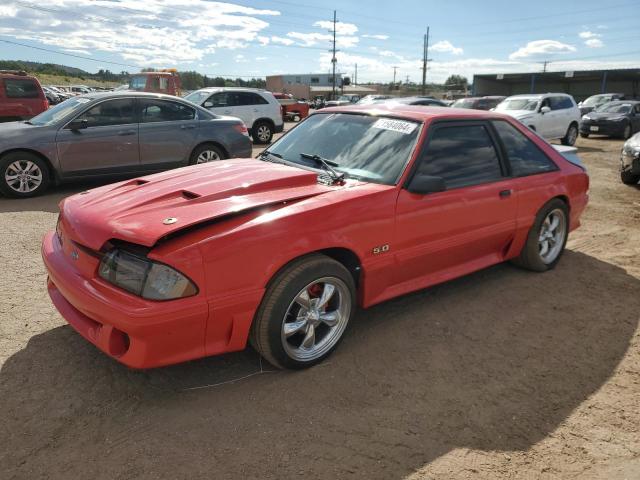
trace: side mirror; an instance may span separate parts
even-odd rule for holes
[[[68,128],[73,131],[81,130],[82,129],[86,129],[88,126],[88,121],[85,119],[75,119],[68,124]]]
[[[440,177],[425,175],[417,173],[411,180],[407,188],[408,191],[412,193],[423,195],[430,193],[442,192],[446,190],[446,185],[444,179]]]
[[[212,108],[213,106],[213,102],[209,101],[205,101],[207,102],[204,102],[203,107],[206,108]]]
[[[551,111],[550,107],[546,106],[544,106],[540,108],[540,113],[544,114],[549,112]]]

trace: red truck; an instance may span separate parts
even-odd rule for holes
[[[180,77],[176,69],[165,69],[155,72],[142,72],[132,75],[129,84],[129,89],[132,90],[156,93],[160,93],[177,96],[181,96],[182,92]]]
[[[25,71],[4,70],[0,70],[0,122],[28,119],[48,109],[49,104],[42,88],[39,82],[35,77],[28,75]]]
[[[309,115],[309,107],[308,103],[301,101],[297,101],[291,94],[279,93],[273,93],[272,91],[273,96],[279,101],[282,106],[282,115],[284,120],[295,120],[297,116],[299,121],[305,118]]]

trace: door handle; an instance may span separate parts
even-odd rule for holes
[[[253,111],[257,113],[258,112],[260,111],[256,108],[254,108]]]
[[[135,135],[136,133],[135,131],[131,130],[127,131],[122,131],[118,132],[118,135],[121,136],[126,136]]]
[[[502,198],[506,198],[512,195],[512,190],[508,189],[507,190],[503,190],[499,192],[499,196]]]

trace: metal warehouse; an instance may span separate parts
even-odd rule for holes
[[[503,95],[508,96],[518,94],[556,92],[570,93],[578,102],[592,95],[602,93],[623,93],[630,98],[640,97],[640,68],[630,69],[593,70],[577,71],[488,74],[474,75],[473,82],[473,95],[481,96],[492,95]]]

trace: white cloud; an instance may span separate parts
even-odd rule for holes
[[[367,38],[381,40],[385,40],[389,39],[389,36],[388,35],[380,34],[363,34],[362,36],[363,38]]]
[[[431,47],[433,51],[446,53],[450,53],[454,55],[460,55],[463,53],[463,49],[458,47],[454,47],[449,41],[446,40],[437,42]]]
[[[259,17],[278,16],[280,12],[273,10],[259,9],[228,3],[203,0],[147,0],[143,2],[124,1],[58,0],[46,5],[52,7],[46,11],[25,8],[23,3],[18,0],[3,0],[0,9],[0,34],[18,39],[74,51],[105,52],[120,56],[124,60],[146,67],[163,67],[202,60],[205,54],[214,52],[218,49],[233,49],[244,48],[257,41],[265,45],[265,40],[258,39],[259,33],[268,27],[269,23]]]
[[[238,54],[234,57],[234,61],[237,63],[244,63],[248,62],[248,61],[243,54]]]
[[[350,23],[336,22],[335,27],[336,31],[336,35],[354,35],[358,31],[358,27],[354,24]],[[318,21],[313,24],[313,26],[333,31],[333,25],[334,25],[332,21]]]
[[[602,36],[600,34],[589,31],[583,31],[579,33],[579,37],[583,39],[597,38]]]
[[[258,36],[257,35],[256,40],[263,46],[269,45],[270,41],[269,37],[263,36]]]
[[[333,34],[328,34],[313,32],[306,33],[298,32],[288,32],[286,36],[299,41],[299,44],[306,47],[313,46],[320,44],[328,45],[333,39]],[[336,44],[338,48],[347,48],[355,46],[359,42],[359,38],[354,36],[336,36]]]
[[[259,61],[264,61],[268,59],[268,57],[264,56],[259,56],[254,58],[256,59],[254,60]]]
[[[295,43],[293,40],[287,38],[276,36],[272,36],[271,38],[271,42],[275,44],[278,44],[287,46],[291,45]]]
[[[526,46],[519,49],[509,55],[509,60],[525,59],[533,56],[562,54],[574,52],[577,50],[574,46],[553,40],[538,40],[534,41],[528,42]]]
[[[593,38],[589,39],[584,42],[587,47],[592,48],[600,48],[604,46],[604,45],[603,41],[597,38]]]

